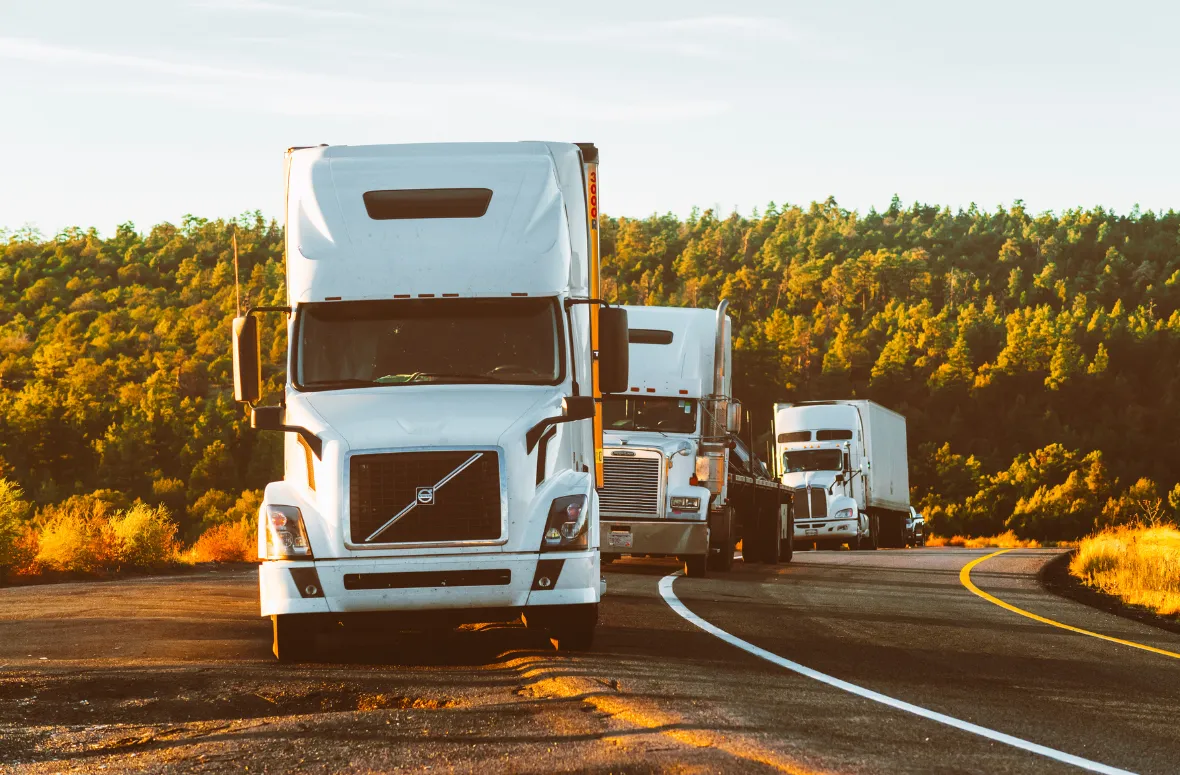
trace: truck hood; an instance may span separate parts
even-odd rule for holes
[[[629,431],[625,432],[608,432],[604,434],[604,445],[610,447],[627,447],[657,449],[666,457],[673,455],[687,443],[693,448],[691,454],[695,455],[698,445],[698,440],[695,436],[681,435],[666,435],[658,433],[638,431]]]
[[[305,394],[307,404],[354,450],[412,447],[437,447],[475,445],[503,445],[510,429],[519,430],[522,446],[524,432],[542,418],[560,414],[561,392],[558,387],[510,386],[492,386],[424,385],[411,387],[374,388]]]
[[[795,488],[804,487],[820,487],[827,488],[834,482],[837,471],[814,471],[812,472],[784,473],[782,477],[782,483],[787,486]]]

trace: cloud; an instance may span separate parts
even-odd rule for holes
[[[262,71],[242,70],[173,61],[132,55],[118,54],[53,45],[31,39],[0,37],[0,58],[6,58],[55,65],[80,66],[103,66],[137,70],[162,75],[180,76],[190,78],[244,78],[256,80],[273,80],[279,75]]]
[[[302,5],[289,3],[273,2],[266,0],[204,0],[195,5],[207,8],[240,12],[276,14],[316,19],[368,19],[366,15],[355,11]]]
[[[657,52],[670,53],[690,58],[729,59],[743,55],[742,46],[748,46],[751,40],[799,42],[803,36],[781,19],[768,17],[714,15],[675,19],[614,22],[578,26],[516,23],[508,23],[487,17],[463,20],[453,19],[427,23],[433,26],[445,24],[449,34],[460,32],[475,37],[549,44],[588,44],[620,50],[632,50],[647,53]]]
[[[367,79],[288,70],[266,70],[204,65],[129,54],[118,54],[55,45],[29,39],[0,37],[0,57],[58,67],[74,73],[85,68],[87,78],[67,78],[68,88],[203,103],[289,116],[330,116],[351,118],[542,114],[547,118],[588,118],[606,122],[683,120],[721,114],[730,109],[726,101],[705,99],[651,99],[642,93],[632,98],[596,99],[571,90],[548,88],[533,82],[463,80],[459,82],[401,81]],[[144,78],[110,77],[110,71],[140,73]]]

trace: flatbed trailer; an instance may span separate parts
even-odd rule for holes
[[[779,564],[792,561],[794,524],[792,490],[775,479],[750,452],[750,448],[739,439],[735,439],[727,478],[730,514],[733,522],[727,527],[720,524],[715,532],[719,543],[727,541],[730,547],[741,540],[743,561],[747,563]],[[732,561],[732,554],[716,544],[713,567],[718,570],[727,570]]]
[[[777,481],[738,474],[730,474],[729,481],[731,499],[734,503],[738,534],[743,544],[742,555],[745,562],[777,564],[791,561],[793,556],[793,542],[794,522],[791,490]]]

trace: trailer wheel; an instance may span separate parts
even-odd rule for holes
[[[896,512],[883,512],[878,517],[878,524],[881,530],[877,545],[881,547],[892,548],[906,548],[905,514]]]
[[[757,543],[758,553],[756,561],[773,565],[779,564],[781,556],[781,515],[778,503],[761,507],[758,511],[757,529],[759,536]]]
[[[600,555],[601,559],[601,564],[605,565],[610,564],[616,561],[621,558],[621,554],[613,553],[603,553]]]
[[[281,662],[298,662],[307,661],[316,655],[316,630],[310,626],[305,616],[294,614],[272,615],[273,639],[272,650],[276,658]]]
[[[787,523],[787,537],[780,539],[780,560],[785,563],[789,563],[793,560],[794,542],[794,520],[793,513],[789,513]]]

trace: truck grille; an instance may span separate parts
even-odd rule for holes
[[[657,457],[612,457],[608,455],[604,460],[604,488],[599,492],[601,508],[604,513],[652,515],[659,516],[661,512],[659,500],[662,460]]]
[[[376,544],[495,540],[501,537],[501,504],[498,457],[497,452],[485,450],[414,452],[361,455],[351,456],[349,464],[349,524],[351,543],[356,544]],[[387,527],[382,527],[400,513],[400,518]]]
[[[826,495],[827,494],[825,488],[819,487],[812,487],[810,490],[810,498],[811,514],[813,518],[823,518],[827,516]]]
[[[793,491],[793,504],[794,516],[796,520],[804,520],[814,518],[823,518],[827,516],[826,497],[826,490],[820,486],[810,488],[799,488]]]
[[[793,491],[793,502],[792,502],[795,521],[810,519],[810,511],[806,488],[800,488]]]

